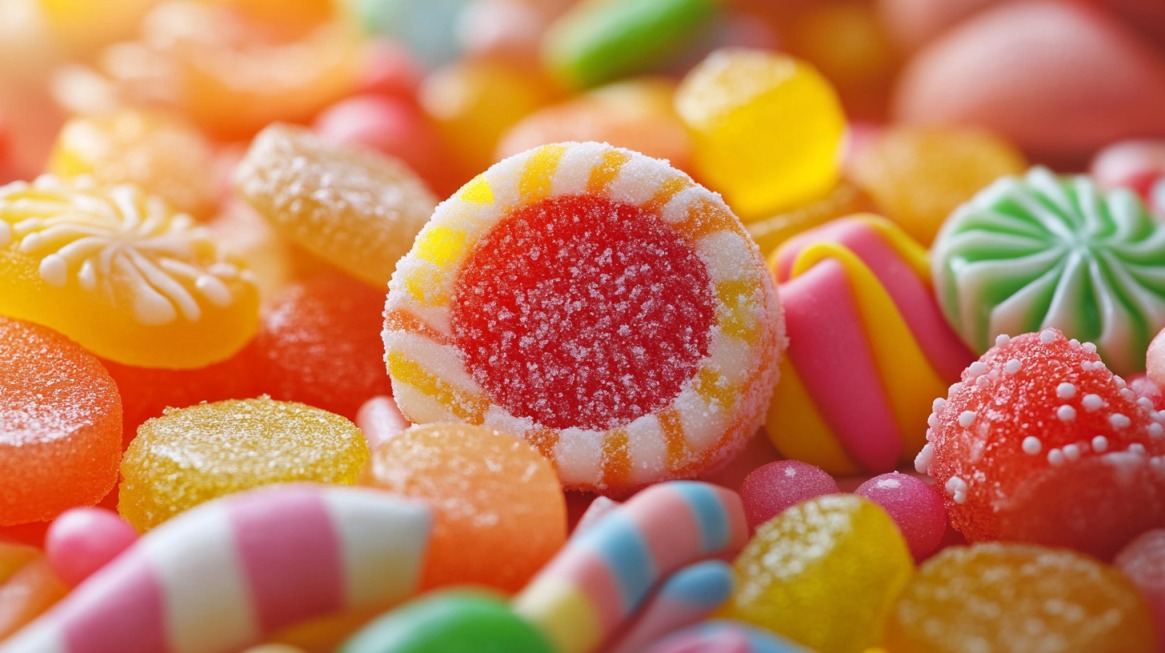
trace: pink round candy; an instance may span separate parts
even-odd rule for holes
[[[76,586],[118,556],[138,539],[138,532],[117,513],[101,508],[83,507],[68,510],[56,518],[48,528],[45,543],[47,559],[52,570],[69,586]]]
[[[781,460],[766,464],[753,470],[744,480],[739,490],[750,529],[754,529],[796,503],[819,496],[839,492],[838,484],[832,476],[814,465],[794,460]]]
[[[1165,529],[1156,529],[1144,533],[1127,545],[1117,555],[1114,562],[1138,587],[1151,609],[1160,642],[1165,642]]]
[[[1152,380],[1158,387],[1165,388],[1165,329],[1162,329],[1153,339],[1149,345],[1146,357],[1147,372],[1148,378]]]
[[[917,477],[896,472],[874,476],[858,487],[854,493],[878,504],[890,515],[901,531],[915,560],[924,560],[938,550],[942,542],[948,521],[942,496],[934,487]]]

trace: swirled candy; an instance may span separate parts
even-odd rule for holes
[[[625,491],[671,477],[695,475],[740,450],[759,425],[776,379],[784,338],[780,302],[755,244],[721,199],[662,161],[596,142],[546,145],[497,163],[440,206],[397,267],[389,286],[384,335],[387,363],[399,409],[413,422],[461,421],[523,436],[554,463],[565,487]]]
[[[1144,354],[1150,340],[1165,324],[1165,297],[1160,290],[1165,284],[1165,224],[1154,221],[1133,191],[1120,189],[1105,193],[1088,176],[1058,177],[1038,166],[1021,178],[1001,178],[954,212],[940,231],[931,254],[934,285],[947,320],[977,353],[986,352],[998,334],[1033,332],[1050,326],[1060,329],[1067,337],[1095,343],[1103,360],[1118,375],[1145,370]]]

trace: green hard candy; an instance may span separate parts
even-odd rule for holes
[[[512,612],[504,599],[486,593],[473,591],[446,591],[427,595],[388,613],[370,623],[349,639],[338,649],[338,653],[556,653],[543,634],[532,625]]]
[[[975,352],[984,353],[1000,334],[1016,335],[1055,326],[1068,337],[1095,344],[1102,359],[1114,372],[1121,375],[1145,371],[1145,353],[1152,337],[1165,326],[1165,224],[1154,220],[1134,192],[1124,189],[1106,192],[1087,176],[1058,176],[1038,166],[1021,178],[1003,177],[956,210],[942,226],[931,251],[933,283],[946,319]]]
[[[562,81],[577,87],[591,87],[620,77],[645,71],[665,61],[699,36],[712,22],[717,13],[716,0],[592,0],[580,3],[558,20],[545,37],[544,59],[547,65]]]

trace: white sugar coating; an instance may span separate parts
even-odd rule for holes
[[[883,489],[898,489],[902,487],[902,483],[898,480],[894,478],[880,478],[876,480],[876,487]]]
[[[984,375],[976,378],[975,381],[975,386],[980,389],[985,389],[992,383],[992,378],[988,375]]]
[[[1152,423],[1147,426],[1147,432],[1149,436],[1156,439],[1165,436],[1165,426],[1159,423]]]
[[[1141,408],[1147,411],[1151,412],[1155,411],[1155,406],[1152,400],[1147,397],[1140,396],[1136,400],[1136,404]]]
[[[1021,362],[1016,359],[1010,359],[1005,363],[1004,367],[1004,371],[1006,374],[1013,375],[1017,373],[1021,370],[1022,366]]]
[[[1113,376],[1113,382],[1119,387],[1117,388],[1126,389],[1127,384],[1123,377],[1119,376]],[[1101,369],[1105,368],[1103,362],[1098,362],[1097,368]]]
[[[1081,399],[1081,404],[1084,409],[1090,412],[1093,412],[1103,407],[1104,401],[1098,394],[1087,394]]]
[[[1092,354],[1097,352],[1097,346],[1092,342],[1084,342],[1082,345],[1083,350],[1088,353]]]
[[[916,457],[914,462],[916,471],[922,474],[928,474],[935,455],[935,450],[934,445],[929,442],[922,447]]]
[[[1030,455],[1038,455],[1042,449],[1042,442],[1038,437],[1032,436],[1028,436],[1023,439],[1021,447],[1024,452]]]
[[[1074,338],[1073,338],[1069,340],[1069,344],[1073,349],[1081,347],[1081,343],[1078,339]]]
[[[947,402],[946,398],[938,397],[933,400],[932,405],[932,412],[936,413],[942,410],[945,406]]]
[[[1121,397],[1127,401],[1134,401],[1137,397],[1136,393],[1127,387],[1122,387],[1118,393]]]
[[[1063,447],[1062,451],[1065,459],[1069,461],[1075,461],[1079,459],[1081,454],[1079,446],[1075,444],[1070,444]]]
[[[976,378],[986,373],[988,369],[986,363],[979,361],[975,361],[968,366],[967,371],[970,378]]]
[[[1143,444],[1138,443],[1132,443],[1127,447],[1127,452],[1140,456],[1146,455],[1146,451]]]
[[[964,428],[969,427],[973,424],[976,418],[976,412],[968,410],[960,413],[958,420],[958,424]]]
[[[1104,453],[1108,448],[1108,439],[1104,436],[1098,435],[1093,438],[1091,442],[1091,446],[1094,451],[1098,453]]]
[[[1065,459],[1063,452],[1059,449],[1054,448],[1048,452],[1047,457],[1048,463],[1054,466],[1059,466],[1063,464]]]
[[[965,480],[958,476],[952,476],[946,481],[945,488],[947,493],[951,495],[955,503],[962,504],[966,502],[968,489],[968,485]]]
[[[1114,413],[1109,416],[1109,422],[1112,427],[1119,430],[1127,428],[1131,423],[1130,418],[1123,414],[1118,413]]]
[[[1076,412],[1075,408],[1069,405],[1060,405],[1056,411],[1056,416],[1063,421],[1070,421],[1076,419]]]
[[[1007,334],[997,334],[995,341],[995,347],[1002,347],[1006,346],[1010,343],[1011,337]]]
[[[1050,344],[1055,341],[1056,337],[1056,332],[1050,329],[1046,329],[1039,334],[1039,339],[1042,344]]]
[[[1071,383],[1064,382],[1059,384],[1056,389],[1057,396],[1061,399],[1070,399],[1076,395],[1077,389],[1075,385]]]
[[[932,429],[936,427],[939,422],[937,414],[931,412],[927,419],[927,425]]]

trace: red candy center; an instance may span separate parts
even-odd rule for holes
[[[465,354],[468,370],[494,401],[518,417],[528,417],[549,428],[609,429],[670,404],[707,352],[708,334],[714,317],[708,272],[693,250],[655,215],[638,207],[591,196],[568,196],[549,199],[515,210],[490,231],[473,250],[458,281],[451,313],[455,341]]]

